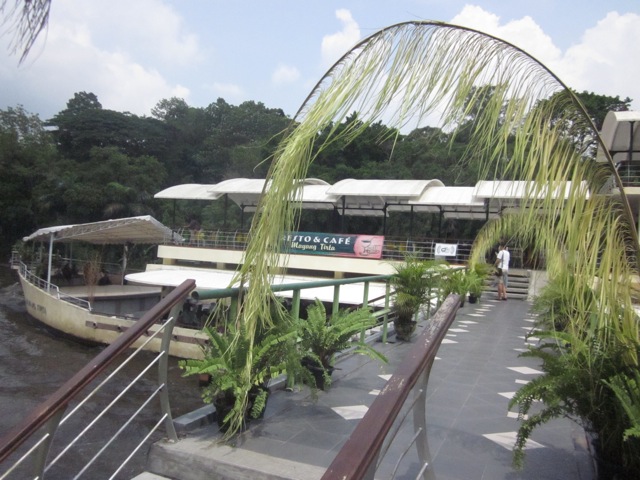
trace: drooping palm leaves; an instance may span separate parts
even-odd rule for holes
[[[268,177],[269,182],[253,220],[251,240],[238,278],[248,287],[239,313],[250,335],[269,316],[271,267],[277,263],[283,233],[294,229],[300,200],[298,186],[316,155],[334,141],[354,139],[373,122],[382,121],[395,129],[409,128],[440,117],[443,128],[452,129],[473,115],[469,151],[484,178],[511,178],[535,182],[528,192],[528,207],[513,218],[509,216],[483,230],[476,244],[476,257],[480,259],[490,245],[507,232],[529,242],[546,255],[550,276],[570,267],[578,284],[595,288],[598,300],[584,307],[606,325],[596,331],[605,340],[637,341],[637,326],[630,309],[631,297],[628,278],[637,271],[638,243],[632,215],[623,193],[617,198],[596,196],[608,176],[612,175],[621,191],[622,187],[610,157],[602,165],[582,158],[566,134],[568,125],[584,125],[599,137],[580,103],[555,75],[525,52],[499,39],[465,28],[434,22],[410,22],[393,25],[365,39],[344,55],[320,80],[300,109],[288,135],[275,153]],[[361,121],[338,130],[337,125],[354,110]],[[316,144],[318,132],[329,130],[323,144]],[[570,325],[579,332],[584,325]]]

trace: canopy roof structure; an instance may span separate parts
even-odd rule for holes
[[[58,226],[42,228],[22,239],[26,241],[38,241],[47,242],[52,240],[58,242],[84,241],[89,243],[102,245],[109,244],[143,243],[153,244],[161,243],[168,238],[173,238],[177,241],[183,240],[180,236],[151,216],[140,216],[83,224]]]
[[[615,163],[631,160],[636,161],[640,161],[640,111],[609,111],[606,116],[600,133],[606,148],[612,156]],[[599,147],[597,155],[597,161],[606,161],[605,153]]]
[[[474,187],[446,186],[439,180],[404,180],[344,179],[332,185],[318,179],[309,178],[300,183],[299,199],[304,209],[333,210],[343,216],[359,216],[382,217],[392,212],[407,212],[440,213],[446,218],[485,220],[499,216],[505,209],[520,207],[533,191],[534,184],[520,181],[480,181]],[[265,179],[252,179],[241,178],[224,181],[215,185],[188,184],[171,187],[156,194],[154,198],[163,198],[201,200],[217,200],[225,195],[240,207],[242,211],[255,211],[265,185]],[[570,184],[554,186],[553,196],[567,196]],[[540,189],[539,195],[546,194],[546,189]]]

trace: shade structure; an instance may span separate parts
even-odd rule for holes
[[[150,244],[162,243],[167,239],[172,239],[176,241],[183,241],[182,237],[151,216],[139,216],[91,223],[48,227],[40,229],[28,236],[23,238],[24,241],[48,241],[53,240],[58,242],[84,241],[89,243],[102,245],[111,244],[141,243]]]
[[[636,161],[640,161],[640,111],[609,111],[606,116],[601,130],[600,135],[606,148],[610,153],[616,163],[629,160]],[[600,145],[597,155],[597,161],[606,161],[606,157]]]

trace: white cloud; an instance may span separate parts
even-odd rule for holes
[[[322,40],[321,49],[323,65],[329,67],[358,42],[361,37],[360,28],[357,22],[353,19],[350,11],[346,9],[340,9],[336,11],[336,18],[342,22],[342,30],[338,32],[329,35],[325,35]]]
[[[215,82],[211,85],[211,89],[217,95],[224,97],[224,98],[229,97],[230,100],[239,100],[244,96],[244,92],[242,88],[236,84]]]
[[[170,79],[171,71],[198,62],[201,56],[195,36],[185,33],[181,18],[170,8],[156,0],[96,2],[86,2],[79,0],[58,0],[52,4],[51,20],[46,35],[42,35],[32,53],[23,66],[17,69],[17,59],[12,57],[0,58],[6,68],[0,68],[0,83],[30,93],[28,100],[23,103],[39,105],[36,111],[44,118],[48,118],[64,108],[66,103],[78,91],[94,92],[105,108],[147,116],[160,99],[176,96],[188,99],[190,90]],[[15,104],[8,95],[0,92],[0,103],[10,105]]]
[[[276,68],[271,77],[272,83],[277,85],[286,84],[292,83],[296,81],[300,78],[300,71],[296,67],[282,64],[279,64]]]
[[[634,61],[640,57],[640,15],[629,13],[622,15],[615,12],[610,12],[592,28],[586,30],[579,42],[573,45],[564,52],[555,45],[552,40],[531,17],[527,16],[517,20],[512,20],[503,24],[498,16],[488,12],[477,6],[468,5],[450,22],[485,32],[510,42],[523,49],[545,65],[570,87],[579,91],[587,90],[598,94],[624,97],[628,96],[635,100],[634,105],[640,104],[640,62]]]
[[[475,29],[497,37],[513,44],[522,49],[542,62],[546,63],[559,60],[562,51],[553,44],[552,40],[532,18],[528,16],[501,24],[500,17],[477,6],[471,5],[466,5],[461,12],[452,19],[451,23]]]
[[[640,64],[637,60],[640,56],[640,15],[631,13],[622,15],[611,11],[606,17],[598,22],[596,26],[585,31],[579,43],[572,46],[568,49],[558,70],[570,86],[580,91],[588,90],[598,94],[628,96],[632,98],[636,107],[640,106]]]

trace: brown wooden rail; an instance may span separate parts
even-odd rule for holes
[[[45,401],[33,410],[24,420],[14,427],[0,439],[0,463],[2,462],[54,415],[66,407],[73,398],[86,386],[105,370],[119,355],[125,351],[155,323],[164,316],[169,313],[172,308],[183,300],[195,287],[195,280],[186,280],[142,316],[140,320],[127,330],[78,372]]]
[[[373,469],[386,437],[412,389],[422,375],[430,369],[441,342],[454,319],[460,303],[460,296],[453,294],[446,299],[438,310],[431,318],[425,331],[418,337],[399,367],[376,398],[349,438],[323,476],[321,480],[334,480],[338,479],[359,480],[373,477]]]

